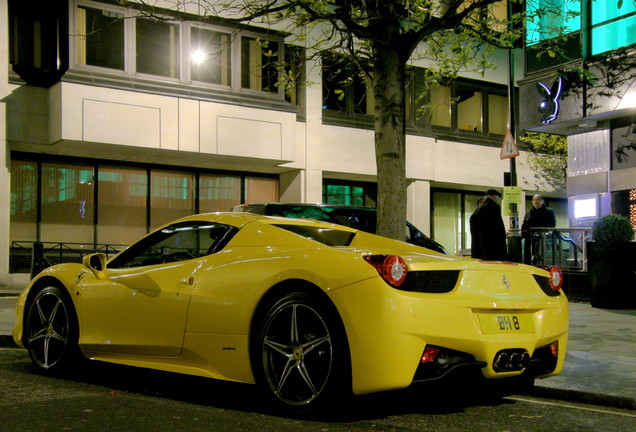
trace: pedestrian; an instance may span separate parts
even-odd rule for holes
[[[501,212],[501,207],[499,203],[501,193],[494,189],[489,189],[483,202],[476,212],[476,230],[478,239],[477,254],[472,257],[485,260],[504,261],[508,259],[506,237],[506,231]]]
[[[529,264],[535,264],[532,262],[533,250],[536,254],[539,237],[532,235],[532,228],[543,227],[556,227],[556,216],[554,210],[546,206],[544,200],[541,195],[538,194],[533,196],[532,203],[532,208],[525,214],[521,229],[522,238],[524,239],[524,263]]]
[[[483,203],[486,197],[482,196],[483,197],[478,198],[476,207],[469,219],[469,224],[471,236],[471,257],[477,258],[481,255],[481,251],[479,243],[479,234],[477,226],[477,213],[480,207]]]

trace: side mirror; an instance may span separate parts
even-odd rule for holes
[[[91,270],[99,279],[103,279],[104,277],[103,271],[106,269],[106,255],[103,253],[94,253],[85,256],[82,261],[83,265]]]

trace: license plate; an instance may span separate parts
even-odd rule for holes
[[[534,325],[533,316],[529,314],[499,313],[483,313],[478,315],[479,322],[483,333],[485,334],[508,333],[534,333]]]

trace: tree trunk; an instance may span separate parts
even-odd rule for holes
[[[405,72],[405,63],[399,51],[387,45],[380,43],[373,47],[374,61],[373,90],[375,100],[375,115],[374,122],[378,193],[377,211],[378,213],[377,234],[387,237],[401,240],[405,240],[406,208],[405,128],[404,110],[405,106],[404,94]],[[385,40],[391,40],[388,36]]]

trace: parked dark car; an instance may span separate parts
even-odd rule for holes
[[[247,212],[256,214],[294,218],[321,220],[346,226],[372,233],[376,232],[376,209],[372,207],[331,204],[297,203],[263,203],[261,204],[244,204],[233,207],[232,212]],[[427,236],[407,220],[406,227],[406,242],[442,253],[447,253],[443,246]]]

